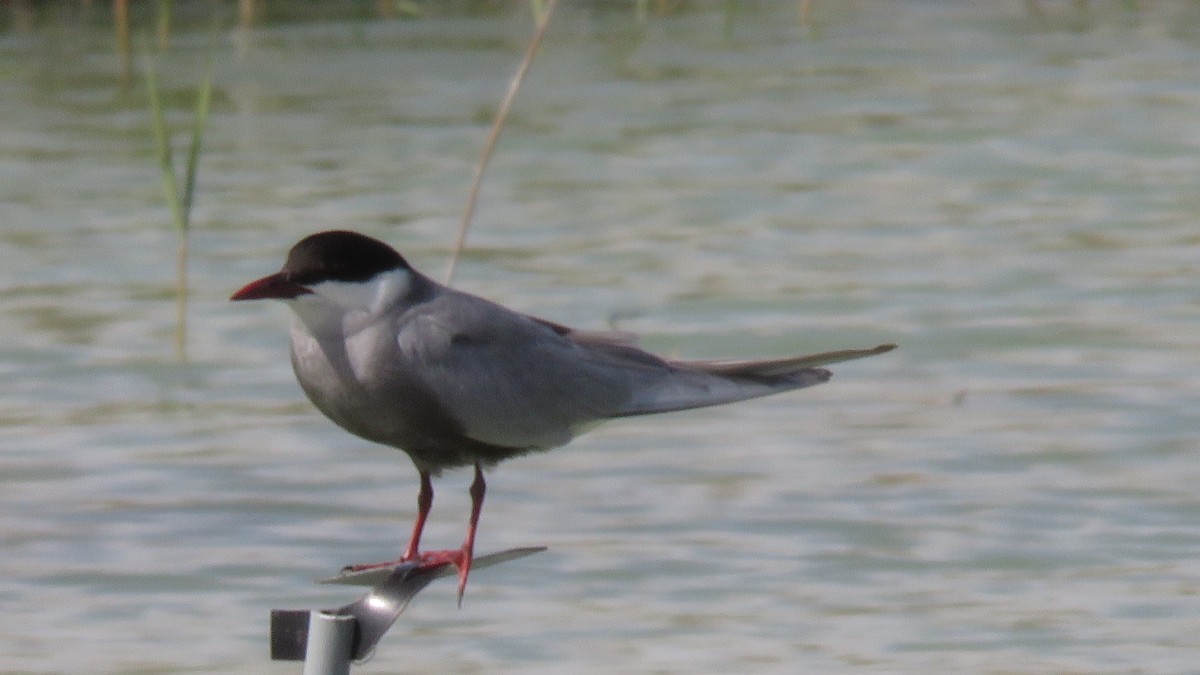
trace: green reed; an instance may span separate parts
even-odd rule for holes
[[[212,84],[212,65],[211,61],[196,94],[193,110],[191,137],[185,162],[182,187],[178,178],[172,147],[170,130],[167,125],[154,66],[148,60],[145,76],[164,197],[171,211],[173,224],[178,236],[176,276],[176,316],[175,347],[177,358],[186,359],[187,309],[187,277],[190,217],[194,200],[198,165],[203,146],[203,132],[209,113]]]

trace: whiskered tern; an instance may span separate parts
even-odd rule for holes
[[[718,405],[812,386],[828,381],[832,374],[820,366],[885,353],[896,345],[764,360],[674,360],[641,351],[627,333],[579,330],[524,314],[441,284],[413,269],[399,253],[382,241],[351,231],[326,231],[306,237],[291,249],[281,270],[250,283],[233,294],[231,300],[282,299],[295,313],[291,328],[291,361],[300,386],[315,406],[339,426],[362,438],[403,450],[412,458],[420,477],[417,517],[401,560],[431,565],[455,564],[459,572],[458,595],[460,605],[471,566],[476,530],[486,488],[483,468],[512,457],[562,446],[593,424],[610,419]],[[420,552],[420,539],[433,499],[431,478],[448,468],[473,466],[472,509],[462,549]]]

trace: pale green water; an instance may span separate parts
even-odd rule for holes
[[[1200,464],[1197,460],[1200,393],[1200,7],[1193,3],[1044,2],[1041,16],[1020,2],[814,2],[813,26],[799,25],[795,2],[754,4],[727,26],[719,4],[641,23],[625,3],[562,8],[492,166],[458,285],[557,321],[598,328],[615,315],[654,349],[686,356],[765,355],[900,342],[901,352],[839,367],[834,381],[818,389],[734,407],[611,424],[552,454],[513,461],[492,474],[479,548],[548,544],[550,552],[474,576],[461,612],[447,582],[420,596],[362,672],[1190,672],[1200,660]],[[239,284],[275,269],[296,238],[337,225],[390,239],[417,265],[440,277],[487,121],[521,53],[530,23],[519,2],[511,13],[268,25],[248,34],[223,33],[196,213],[188,364],[172,356],[174,239],[162,206],[140,81],[123,86],[105,20],[40,20],[0,36],[0,443],[0,670],[7,672],[299,672],[265,660],[269,609],[340,605],[354,594],[310,583],[344,565],[398,554],[414,508],[416,476],[404,455],[348,438],[304,403],[286,362],[284,308],[225,302]],[[194,9],[196,28],[181,30],[160,69],[182,130],[189,91],[206,60],[208,18]],[[442,478],[427,542],[456,545],[466,519],[468,473]]]

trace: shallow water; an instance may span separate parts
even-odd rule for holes
[[[806,25],[793,2],[759,3],[726,16],[723,2],[643,20],[626,5],[563,6],[492,164],[456,285],[556,321],[592,328],[618,323],[656,351],[687,356],[771,355],[899,342],[900,352],[837,367],[834,381],[817,389],[725,408],[608,424],[554,453],[519,459],[491,473],[479,550],[545,543],[548,553],[475,574],[462,611],[444,582],[419,597],[362,672],[1182,672],[1196,668],[1200,530],[1198,270],[1200,266],[1200,7],[1186,3],[853,2],[817,2]],[[49,12],[6,25],[0,44],[0,354],[5,384],[0,402],[0,670],[7,672],[297,672],[265,658],[269,609],[339,605],[354,593],[310,583],[346,564],[394,557],[406,537],[418,484],[406,457],[345,436],[306,404],[286,363],[286,309],[226,302],[240,283],[274,270],[296,238],[336,225],[391,240],[417,266],[441,277],[487,122],[523,49],[530,21],[518,2],[511,11],[431,13],[419,19],[279,20],[219,35],[215,94],[194,216],[187,362],[174,356],[174,238],[161,197],[141,82],[123,77],[104,16]],[[158,69],[180,131],[212,40],[205,12],[184,4],[184,20]],[[428,543],[455,546],[467,516],[466,471],[441,478]]]

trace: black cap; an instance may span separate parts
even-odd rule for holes
[[[292,247],[281,272],[291,283],[310,285],[325,281],[362,282],[368,281],[380,273],[400,269],[410,269],[404,258],[386,243],[353,231],[336,230],[317,233],[305,238]]]

